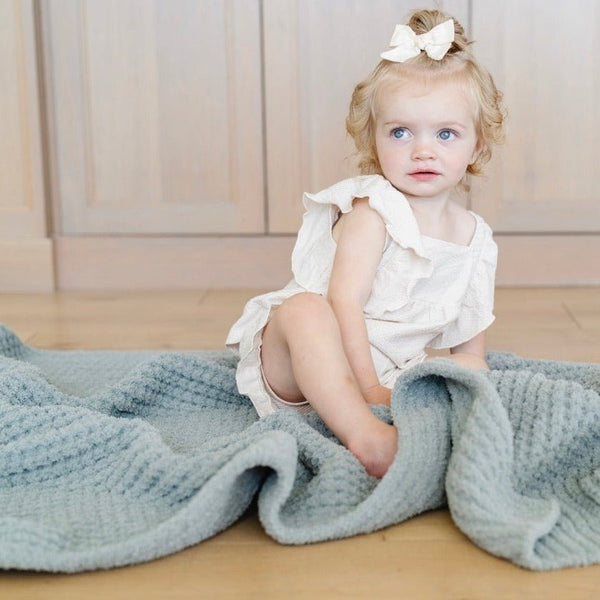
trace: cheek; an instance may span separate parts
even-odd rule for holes
[[[378,153],[378,158],[381,169],[384,175],[387,177],[393,168],[394,162],[393,155],[384,146]]]
[[[380,164],[384,169],[384,165],[388,165],[394,163],[398,158],[399,153],[397,148],[394,148],[392,144],[388,140],[384,139],[377,139],[376,142],[377,153]]]
[[[380,138],[376,138],[375,143],[377,158],[382,169],[387,162],[387,154],[385,145]]]

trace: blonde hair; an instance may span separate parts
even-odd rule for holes
[[[376,100],[379,94],[387,87],[417,80],[424,84],[437,80],[451,80],[461,84],[471,96],[477,109],[475,117],[476,134],[481,148],[477,158],[467,169],[467,173],[480,176],[484,164],[491,159],[493,145],[502,143],[504,139],[504,110],[502,104],[502,93],[497,89],[489,72],[477,62],[469,48],[472,42],[466,38],[462,25],[454,19],[455,39],[451,47],[442,60],[433,60],[424,52],[402,63],[382,59],[370,76],[355,87],[346,121],[346,129],[354,141],[359,161],[358,165],[362,174],[383,174],[377,155],[375,141]],[[451,18],[440,11],[434,10],[420,10],[411,15],[408,25],[417,34],[422,34]],[[470,188],[464,176],[459,185],[465,192]]]

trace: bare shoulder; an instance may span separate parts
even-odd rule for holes
[[[339,242],[343,232],[351,229],[354,235],[357,230],[362,230],[371,234],[385,236],[385,224],[380,214],[369,206],[369,197],[353,199],[353,209],[347,213],[341,213],[333,227],[332,234],[335,241]]]

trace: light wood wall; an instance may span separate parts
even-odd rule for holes
[[[289,257],[302,214],[301,192],[318,190],[355,173],[351,145],[344,132],[344,120],[353,85],[367,75],[388,42],[395,23],[405,21],[414,5],[407,0],[114,0],[4,0],[0,10],[0,290],[237,287],[282,285],[290,277]],[[570,5],[541,1],[447,0],[420,4],[441,7],[461,21],[476,41],[475,50],[494,75],[509,110],[507,141],[465,203],[491,223],[500,247],[498,283],[519,285],[600,284],[600,220],[595,182],[595,151],[600,141],[600,113],[596,107],[600,83],[594,50],[600,41],[600,5],[594,0],[578,0],[578,12],[587,18],[572,19]]]

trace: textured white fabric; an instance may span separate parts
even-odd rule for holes
[[[472,212],[477,224],[474,235],[468,247],[421,235],[407,199],[382,176],[370,175],[344,180],[318,193],[304,195],[305,214],[292,255],[293,278],[285,288],[253,298],[246,305],[242,315],[230,330],[225,344],[241,356],[236,375],[239,392],[249,396],[261,417],[276,410],[262,384],[260,364],[260,350],[262,331],[269,318],[271,310],[293,295],[305,291],[326,295],[336,247],[332,234],[332,228],[341,213],[351,211],[354,198],[369,198],[369,205],[381,215],[387,228],[387,241],[375,276],[371,295],[364,308],[364,312],[374,364],[381,384],[391,388],[402,370],[419,363],[425,358],[425,348],[450,348],[469,340],[493,323],[494,284],[497,250],[490,228],[480,216]]]

